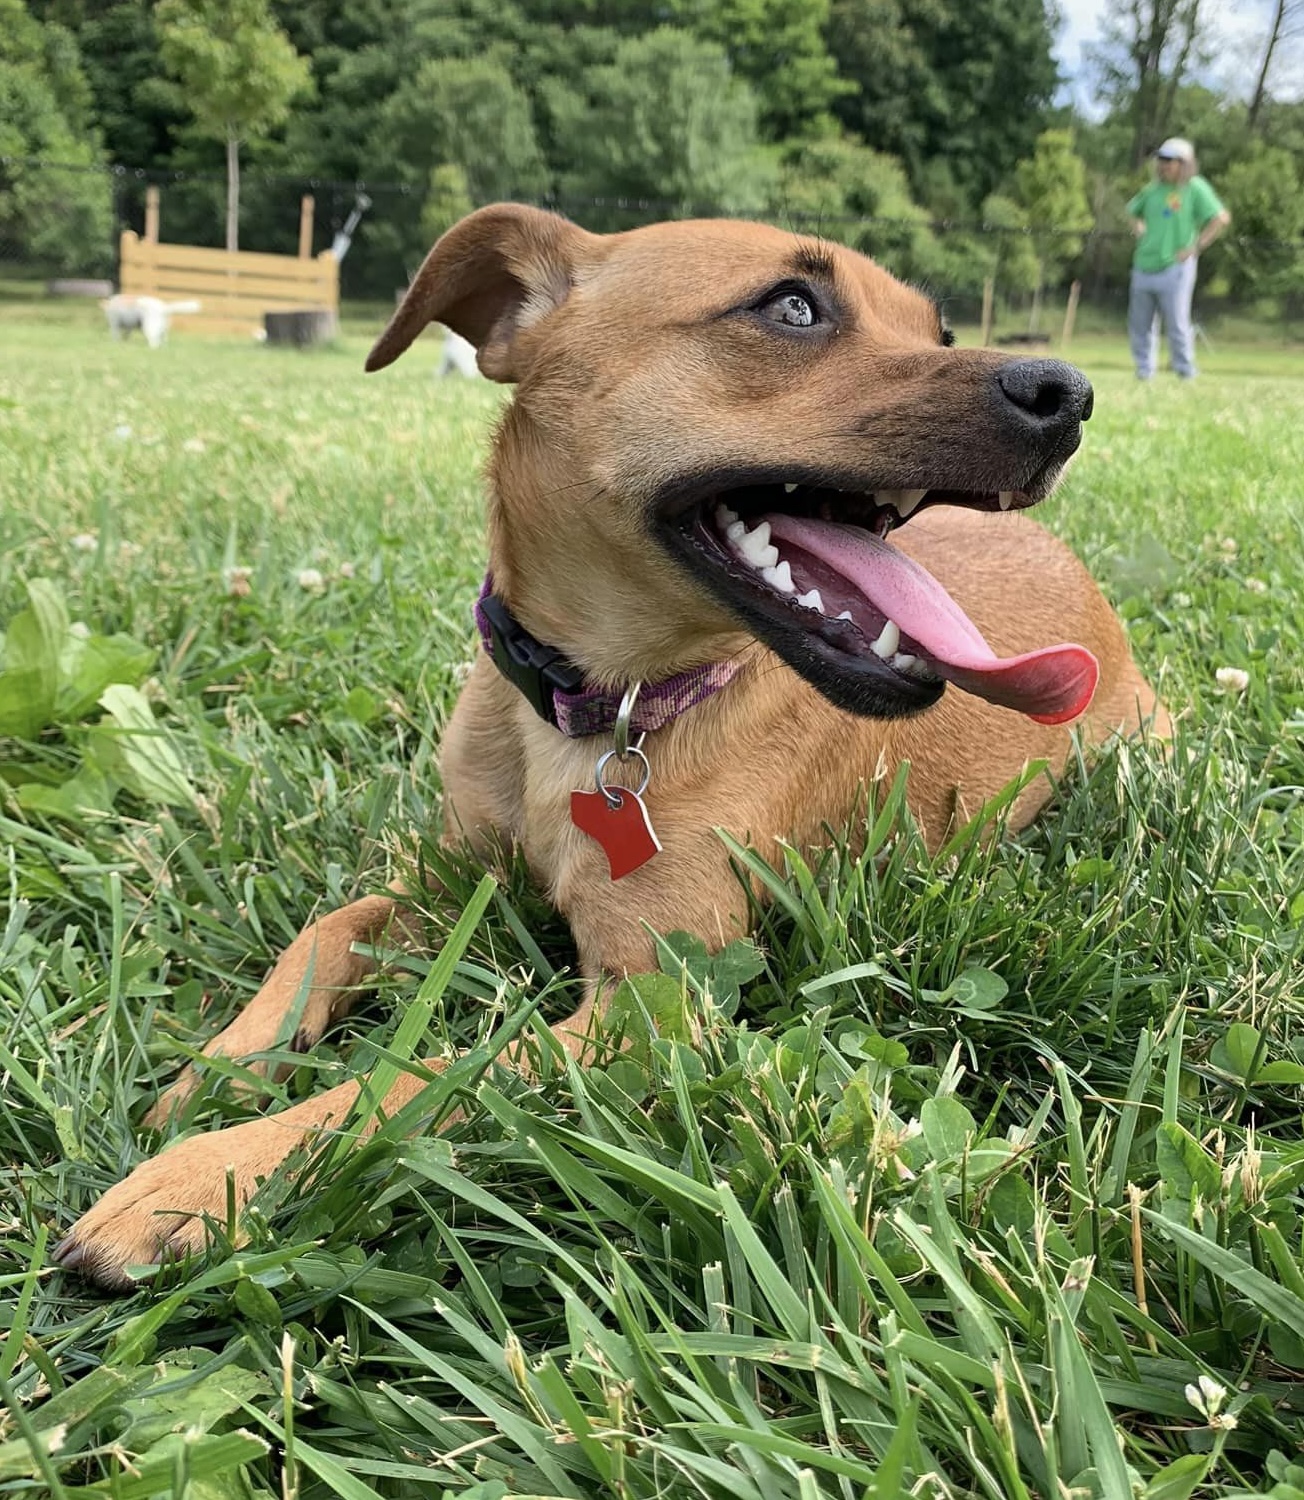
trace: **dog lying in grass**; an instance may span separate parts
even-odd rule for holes
[[[1090,743],[1167,718],[1131,658],[1120,623],[1078,560],[1023,513],[1050,494],[1079,443],[1093,392],[1073,366],[955,346],[934,302],[848,249],[751,223],[681,221],[600,237],[541,210],[503,204],[475,212],[440,239],[368,360],[369,371],[387,367],[436,319],[473,343],[484,375],[518,386],[488,464],[489,575],[477,611],[483,646],[449,724],[442,751],[447,841],[467,841],[487,859],[515,847],[571,927],[588,989],[579,1011],[552,1029],[562,1049],[581,1059],[613,978],[654,967],[652,930],[688,930],[715,948],[747,930],[749,894],[733,876],[719,827],[779,860],[778,840],[816,847],[853,815],[866,784],[909,761],[908,805],[934,848],[1037,759],[1063,769],[1074,725]],[[130,1285],[127,1267],[203,1246],[203,1215],[225,1220],[229,1177],[237,1206],[298,1144],[347,1117],[360,1088],[354,1081],[274,1115],[182,1140],[137,1168],[79,1220],[55,1256],[108,1286]],[[420,940],[417,920],[397,896],[371,895],[314,923],[288,948],[246,1010],[204,1049],[208,1055],[246,1059],[284,1044],[309,1050],[369,977],[357,944]],[[201,1082],[188,1067],[149,1113],[161,1126]],[[1012,803],[1012,825],[1025,825],[1049,794],[1038,777]],[[391,1115],[426,1086],[413,1074],[393,1085],[382,1106]]]
[[[139,328],[149,348],[157,348],[166,340],[172,317],[180,315],[192,315],[201,312],[202,304],[194,299],[170,302],[151,296],[118,293],[100,303],[106,314],[111,336],[117,341]]]

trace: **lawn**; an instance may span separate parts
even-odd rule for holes
[[[234,1251],[223,1224],[207,1261],[168,1268],[116,1300],[50,1268],[49,1250],[80,1212],[156,1143],[133,1126],[164,1079],[234,1014],[305,919],[438,856],[440,731],[475,643],[468,613],[484,562],[478,470],[503,393],[486,383],[433,382],[428,345],[380,377],[362,377],[363,336],[308,356],[228,343],[110,344],[91,317],[43,320],[0,306],[0,617],[11,628],[0,688],[0,1078],[0,1492],[30,1495],[242,1497],[869,1497],[1304,1497],[1304,1134],[1304,608],[1304,364],[1297,353],[1217,346],[1199,383],[1135,385],[1121,342],[1092,337],[1073,350],[1098,387],[1083,455],[1042,515],[1081,552],[1127,620],[1136,653],[1180,717],[1174,754],[1123,746],[1077,766],[1044,821],[1018,839],[962,840],[930,862],[889,791],[862,864],[835,847],[813,867],[758,872],[773,893],[756,940],[712,960],[670,937],[661,974],[626,987],[626,1053],[586,1073],[547,1065],[530,1085],[493,1062],[508,1037],[573,1003],[569,937],[516,870],[491,889],[469,867],[446,870],[457,900],[435,917],[449,961],[407,960],[277,1091],[290,1101],[374,1064],[469,1047],[467,1062],[431,1088],[432,1113],[464,1112],[446,1132],[411,1139],[387,1128],[356,1152],[324,1141],[304,1173],[267,1184]],[[223,1068],[180,1126],[193,1131],[243,1117]]]

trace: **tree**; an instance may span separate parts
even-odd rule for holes
[[[547,89],[559,155],[566,165],[560,175],[563,195],[650,200],[658,210],[681,216],[703,208],[754,211],[766,201],[774,171],[757,147],[756,102],[751,89],[733,74],[723,49],[675,29],[666,27],[620,42],[612,64],[591,69],[584,78],[584,95],[555,88]]]
[[[1227,168],[1219,184],[1219,193],[1234,213],[1234,232],[1217,246],[1232,292],[1248,299],[1298,298],[1304,291],[1304,263],[1297,248],[1304,235],[1304,183],[1297,159],[1281,148],[1257,145],[1249,155]]]
[[[431,245],[464,216],[470,213],[475,205],[470,195],[465,172],[459,166],[442,164],[433,169],[426,198],[422,208],[420,225],[424,244]]]
[[[841,123],[878,151],[897,157],[903,163],[916,198],[940,212],[931,195],[945,200],[959,197],[971,212],[1008,177],[1016,162],[1031,152],[1038,133],[1045,126],[1058,79],[1051,22],[1044,0],[832,0],[828,33],[830,50],[855,90],[832,105]]]
[[[178,81],[180,93],[203,134],[225,142],[227,163],[226,249],[238,249],[239,199],[239,151],[242,140],[265,133],[286,120],[292,101],[311,86],[309,62],[298,54],[273,19],[267,0],[160,0],[156,10],[162,63]]]
[[[1100,43],[1086,50],[1101,80],[1102,92],[1131,124],[1131,165],[1138,166],[1170,130],[1178,91],[1202,57],[1203,0],[1109,0],[1102,23]]]
[[[501,63],[490,55],[471,58],[442,58],[425,61],[398,87],[385,105],[372,146],[372,156],[393,164],[390,169],[402,178],[427,183],[435,166],[453,164],[462,170],[471,199],[482,203],[501,198],[537,196],[547,188],[547,175],[535,133],[530,102]]]
[[[110,160],[135,165],[152,165],[168,155],[171,133],[186,115],[179,101],[153,84],[163,71],[159,51],[159,40],[152,7],[144,0],[122,0],[102,8],[82,22],[77,33],[87,78],[93,92],[95,117]]]
[[[365,155],[413,190],[406,200],[391,200],[384,221],[372,225],[367,243],[407,279],[431,243],[430,226],[463,204],[465,208],[503,198],[533,198],[546,192],[549,178],[535,133],[530,102],[493,52],[479,57],[430,59],[420,64],[381,107]]]
[[[1268,93],[1268,83],[1274,63],[1279,60],[1283,52],[1304,35],[1304,0],[1271,0],[1270,23],[1256,75],[1256,80],[1249,107],[1248,122],[1251,132],[1258,128]]]
[[[775,218],[798,232],[813,233],[848,245],[872,257],[899,276],[916,280],[936,278],[944,260],[926,212],[912,199],[909,184],[899,162],[846,135],[796,142],[781,155],[780,178],[768,209]]]
[[[1014,176],[1016,198],[1025,215],[1029,234],[1037,259],[1038,272],[1029,327],[1035,330],[1039,316],[1041,295],[1047,280],[1063,271],[1080,258],[1093,218],[1087,192],[1085,166],[1074,151],[1071,131],[1053,130],[1041,134],[1032,157],[1018,164]]]
[[[1027,209],[1005,194],[993,194],[984,202],[982,210],[983,233],[980,257],[986,268],[984,274],[990,275],[1004,297],[1013,293],[1037,293],[1043,276],[1043,271],[1029,227]]]
[[[839,77],[837,63],[829,51],[825,35],[831,0],[672,0],[669,9],[676,24],[691,30],[696,37],[723,47],[735,73],[749,83],[757,96],[759,129],[766,140],[779,141],[816,133],[827,133],[827,112],[837,99],[854,91],[854,85]]]
[[[102,273],[113,264],[113,214],[110,178],[99,169],[103,164],[99,138],[91,123],[91,96],[73,36],[64,27],[35,20],[22,0],[0,0],[0,160],[0,196],[0,244],[11,248],[10,253],[58,272]],[[67,171],[44,166],[44,160],[63,164]]]

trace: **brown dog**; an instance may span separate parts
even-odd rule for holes
[[[811,847],[852,814],[865,783],[910,762],[909,805],[933,846],[1038,758],[1063,768],[1073,719],[1092,741],[1166,717],[1131,660],[1119,623],[1078,561],[1018,510],[1045,498],[1076,448],[1093,399],[1087,381],[1068,364],[954,348],[935,304],[852,251],[746,222],[678,222],[602,237],[535,209],[503,204],[471,214],[438,242],[367,364],[387,366],[435,319],[472,341],[486,376],[519,386],[488,468],[491,593],[480,614],[485,645],[449,723],[443,754],[448,840],[467,838],[484,853],[516,845],[572,929],[590,998],[556,1033],[567,1052],[580,1053],[606,977],[653,966],[652,929],[687,929],[716,946],[744,931],[748,900],[715,830],[721,826],[772,854],[776,838]],[[359,1087],[350,1083],[281,1113],[184,1140],[139,1167],[78,1221],[56,1255],[107,1285],[129,1285],[124,1267],[203,1244],[202,1214],[225,1218],[229,1170],[239,1202],[307,1136],[346,1117]],[[307,987],[294,1047],[311,1046],[369,975],[352,944],[416,934],[405,907],[371,895],[305,929],[242,1015],[206,1047],[209,1054],[244,1058],[284,1044],[283,1027]],[[637,800],[645,764],[632,749],[598,773],[598,757],[642,729],[649,784]],[[159,1124],[199,1083],[188,1068],[149,1116]],[[1047,794],[1040,778],[1016,802],[1014,823],[1027,823]],[[424,1086],[405,1075],[384,1101],[390,1114]]]

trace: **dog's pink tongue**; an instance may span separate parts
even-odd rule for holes
[[[1051,646],[1003,660],[997,657],[974,624],[933,577],[898,548],[862,529],[814,519],[773,514],[767,516],[773,537],[803,550],[840,574],[922,648],[937,673],[960,688],[999,705],[1020,711],[1039,722],[1058,724],[1075,718],[1087,708],[1100,674],[1095,656],[1083,646],[1069,643]]]

